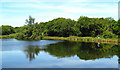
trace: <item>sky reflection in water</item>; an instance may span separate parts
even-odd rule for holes
[[[118,46],[113,44],[100,44],[100,47],[97,46],[97,43],[93,43],[75,42],[62,41],[54,40],[50,40],[32,41],[21,41],[13,39],[3,39],[2,50],[3,50],[2,55],[2,67],[5,68],[118,68],[118,56],[117,54],[118,50]]]

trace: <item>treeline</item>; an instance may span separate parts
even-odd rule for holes
[[[0,32],[0,34],[4,35],[8,35],[14,33],[15,33],[15,31],[13,27],[8,25],[2,25],[0,28],[1,29],[2,29]]]
[[[69,19],[63,18],[57,18],[47,22],[41,22],[39,23],[35,22],[35,18],[32,18],[30,15],[28,20],[27,18],[26,21],[26,25],[25,25],[21,27],[16,27],[14,28],[10,26],[1,26],[2,28],[2,35],[7,35],[13,33],[17,33],[16,36],[17,39],[28,40],[38,40],[42,38],[40,37],[46,36],[50,36],[67,37],[71,36],[86,37],[95,37],[99,35],[104,38],[117,38],[117,37],[120,33],[119,26],[118,22],[120,22],[120,21],[115,21],[113,18],[93,18],[85,17],[81,16],[77,21]]]

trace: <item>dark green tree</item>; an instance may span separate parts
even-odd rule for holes
[[[14,33],[15,33],[15,31],[13,27],[8,25],[2,25],[0,28],[1,30],[2,28],[2,35],[8,35]]]

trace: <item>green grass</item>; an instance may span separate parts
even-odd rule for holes
[[[102,38],[98,39],[98,37],[79,37],[75,36],[71,36],[67,38],[72,38],[85,39],[89,39],[100,40],[118,40],[118,38],[106,38],[100,37]]]
[[[75,36],[65,37],[54,37],[56,36],[53,37],[49,36],[45,36],[45,38],[49,38],[54,39],[52,38],[57,39],[64,39],[62,38],[67,39],[74,38],[81,39],[85,39],[98,40],[119,40],[116,38],[105,38],[107,39],[103,38],[98,39],[98,37],[79,37]]]
[[[114,38],[106,38],[108,39],[102,38],[98,39],[98,37],[79,37],[75,36],[65,37],[56,37],[46,36],[42,38],[45,40],[49,40],[47,39],[56,40],[64,40],[75,41],[73,40],[78,41],[88,41],[93,42],[91,41],[96,42],[101,41],[102,43],[102,40],[108,41],[112,41],[114,43],[115,40],[117,44],[118,39]],[[11,34],[9,35],[0,35],[0,38],[5,39],[15,38],[15,35],[17,34]],[[84,39],[82,40],[74,40],[76,39]]]
[[[17,34],[11,34],[9,35],[0,35],[0,39],[8,39],[15,38],[15,35]]]
[[[106,38],[102,38],[98,39],[97,37],[79,37],[75,36],[65,37],[53,37],[47,36],[42,38],[46,40],[48,39],[55,40],[64,40],[75,41],[88,42],[95,42],[108,43],[118,43],[118,39],[113,38],[109,39],[111,38],[104,39]]]

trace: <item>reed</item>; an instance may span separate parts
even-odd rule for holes
[[[90,42],[96,42],[107,43],[120,43],[120,42],[117,41],[119,40],[115,39],[106,39],[100,38],[102,39],[98,39],[95,37],[52,37],[46,36],[48,37],[43,37],[44,40],[48,40],[46,39],[53,40],[66,40],[73,41],[77,41]]]

